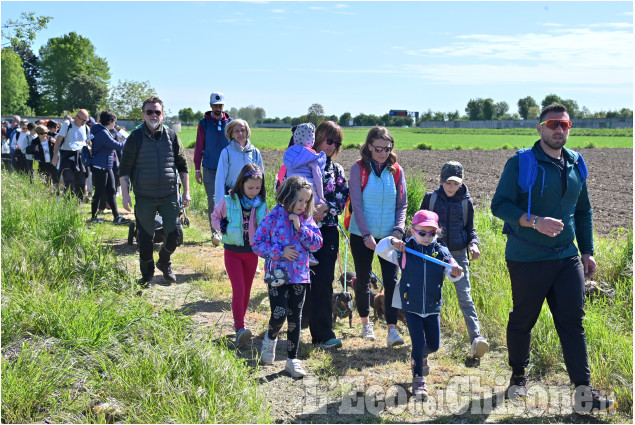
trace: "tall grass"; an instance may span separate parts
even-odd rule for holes
[[[50,422],[92,423],[110,421],[154,423],[247,422],[271,422],[269,411],[256,390],[257,381],[251,376],[252,371],[222,344],[214,343],[210,334],[200,334],[189,318],[170,312],[158,312],[143,298],[136,296],[136,289],[124,266],[103,243],[99,235],[87,226],[76,201],[65,197],[59,199],[41,182],[30,183],[26,177],[2,171],[2,345],[3,349],[1,419],[3,423]],[[108,417],[90,408],[103,401],[117,407],[115,417]]]

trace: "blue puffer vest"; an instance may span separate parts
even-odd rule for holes
[[[216,170],[217,168],[221,152],[229,145],[229,141],[225,138],[225,128],[229,122],[233,121],[233,119],[218,122],[206,118],[202,118],[200,123],[204,130],[205,134],[205,146],[203,152],[203,159],[202,163],[203,167]],[[220,124],[220,131],[218,128]]]
[[[399,255],[400,261],[402,255],[406,255],[406,266],[402,271],[399,287],[403,310],[418,314],[437,314],[441,312],[442,300],[442,286],[445,275],[445,268],[407,252]],[[436,241],[427,246],[417,244],[413,237],[407,242],[406,246],[421,253],[431,256],[443,261],[451,257],[448,249]]]
[[[386,166],[379,177],[371,170],[368,182],[362,193],[362,198],[363,212],[372,235],[377,240],[381,239],[389,235],[394,231],[397,194],[397,190],[393,176]],[[350,233],[362,236],[355,219],[355,211],[353,211],[349,228]]]
[[[456,251],[465,249],[468,245],[468,233],[464,223],[463,206],[463,199],[469,196],[466,186],[462,185],[454,196],[448,198],[442,187],[436,189],[437,197],[434,207],[434,212],[438,213],[440,223],[443,229],[443,239],[450,251]]]
[[[239,198],[238,200],[229,195],[225,195],[226,211],[228,223],[226,233],[222,238],[222,243],[240,246],[244,246],[243,212]],[[266,202],[262,202],[261,205],[255,208],[256,216],[256,228],[262,221],[266,214]],[[254,213],[254,209],[252,207],[252,214]]]
[[[156,199],[165,198],[177,194],[177,177],[172,139],[170,140],[169,133],[172,131],[165,128],[161,131],[160,139],[155,140],[149,136],[146,130],[141,127],[133,131],[136,144],[141,143],[141,147],[137,146],[137,151],[132,180],[134,194],[138,197],[151,198]]]

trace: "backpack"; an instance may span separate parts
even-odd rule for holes
[[[274,193],[277,193],[285,178],[286,178],[287,168],[283,163],[280,168],[275,178]]]
[[[347,231],[349,229],[352,213],[353,212],[352,207],[350,195],[348,196],[344,210],[344,226]],[[362,165],[362,161],[358,159],[357,163],[360,167],[361,187],[362,192],[363,192],[368,182],[370,174],[370,170],[368,170]],[[395,187],[397,188],[399,180],[401,176],[402,170],[399,164],[395,162],[395,171],[392,175],[395,183]]]
[[[523,148],[517,152],[519,160],[519,169],[518,184],[521,190],[521,193],[528,193],[528,204],[527,219],[529,221],[531,204],[531,190],[535,184],[540,170],[542,170],[542,175],[541,196],[542,196],[544,188],[545,171],[543,166],[539,165],[531,148]],[[583,181],[586,181],[588,174],[588,168],[581,154],[578,153],[578,158],[575,163],[581,176]]]
[[[83,146],[81,150],[81,160],[83,164],[87,167],[89,167],[93,165],[93,160],[94,156],[91,149],[87,146]],[[95,154],[101,150],[101,148],[95,153]]]
[[[61,147],[65,141],[65,138],[68,133],[72,127],[73,126],[72,121],[70,121],[68,126],[66,134],[63,138],[60,144],[60,150],[61,148]],[[90,131],[88,125],[85,125],[86,137],[86,141],[87,143],[90,139]],[[83,159],[83,153],[82,155],[82,161]]]
[[[467,226],[468,216],[468,200],[469,199],[465,198],[461,201],[463,212],[463,219],[464,227]],[[434,206],[436,202],[438,195],[435,190],[431,194],[427,208],[422,208],[430,211],[434,211]],[[422,201],[422,205],[423,207],[423,203]]]

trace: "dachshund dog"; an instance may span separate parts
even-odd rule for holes
[[[346,289],[350,287],[354,290],[355,288],[356,277],[356,273],[352,272],[346,272]],[[378,290],[377,278],[372,271],[369,278],[369,282],[372,288]],[[344,289],[344,274],[339,276],[339,281]]]
[[[352,319],[353,307],[352,302],[353,298],[351,293],[347,292],[341,292],[337,293],[332,293],[332,303],[333,323],[337,323],[336,322],[338,318],[342,319],[348,317],[349,323],[349,327],[352,328]]]
[[[370,292],[370,303],[374,313],[373,322],[381,318],[385,320],[385,297],[384,292],[378,293],[371,289]],[[398,309],[398,320],[401,320],[406,325],[405,316],[403,310]]]

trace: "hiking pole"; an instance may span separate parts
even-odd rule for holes
[[[446,268],[451,268],[454,267],[450,264],[444,262],[433,257],[421,253],[410,248],[406,247],[405,250],[407,252],[417,256],[426,260],[442,266]]]

